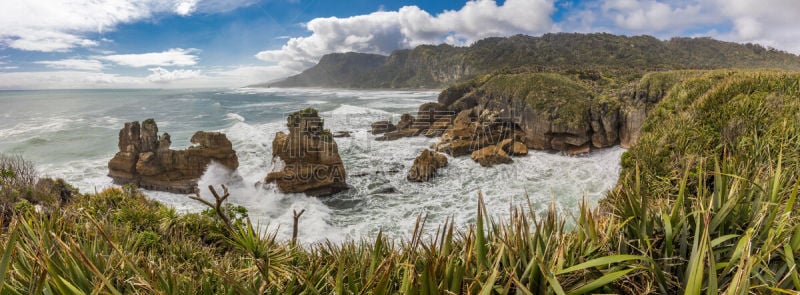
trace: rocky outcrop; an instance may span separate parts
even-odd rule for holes
[[[393,131],[386,132],[383,136],[376,138],[376,140],[381,141],[387,141],[396,140],[400,138],[407,137],[415,136],[419,135],[428,128],[425,126],[417,126],[418,123],[412,115],[406,113],[401,116],[400,120],[396,126],[387,121],[383,121],[372,123],[374,131],[376,124],[387,124],[394,127]]]
[[[484,167],[490,167],[499,164],[507,164],[513,162],[511,158],[503,149],[495,145],[491,145],[475,151],[471,155],[471,159],[478,163]]]
[[[453,121],[453,123],[443,134],[440,141],[435,147],[436,150],[454,156],[468,155],[475,151],[487,146],[496,144],[504,140],[510,139],[514,141],[524,142],[525,138],[524,132],[518,128],[516,124],[500,119],[495,114],[490,111],[486,110],[477,118],[472,117],[473,110],[465,110],[460,112]]]
[[[523,143],[512,138],[508,138],[500,142],[497,146],[505,152],[510,155],[515,156],[523,156],[528,154],[528,150],[527,146]]]
[[[373,123],[371,126],[371,134],[376,135],[394,131],[398,128],[397,127],[389,121],[380,121]]]
[[[427,149],[424,149],[420,155],[414,160],[413,165],[407,176],[408,181],[415,182],[427,182],[436,176],[437,169],[447,166],[447,158],[443,155]]]
[[[349,188],[346,182],[346,172],[338,151],[338,147],[329,131],[324,128],[324,123],[315,109],[305,109],[289,115],[287,121],[288,133],[278,132],[272,144],[273,159],[280,161],[281,165],[276,165],[280,170],[268,173],[264,182],[276,184],[279,190],[286,193],[305,193],[306,195],[319,197],[331,195]]]
[[[118,184],[135,184],[142,189],[165,191],[176,193],[193,193],[197,186],[197,182],[211,163],[216,162],[232,171],[237,169],[239,164],[237,156],[225,134],[214,132],[207,132],[199,131],[191,138],[191,142],[196,145],[183,150],[170,150],[171,141],[168,133],[158,136],[158,128],[154,119],[147,119],[140,125],[138,121],[129,122],[120,130],[118,143],[119,151],[108,163],[110,177]]]

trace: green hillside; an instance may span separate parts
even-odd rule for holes
[[[302,73],[269,85],[283,87],[393,88],[440,88],[498,70],[524,68],[529,71],[558,72],[573,69],[617,69],[640,75],[648,71],[661,70],[734,68],[776,68],[794,70],[800,69],[800,57],[787,53],[752,44],[742,44],[720,41],[709,38],[678,38],[662,41],[650,36],[636,36],[630,37],[601,33],[592,34],[558,33],[535,37],[520,35],[504,38],[497,37],[481,40],[468,47],[455,47],[447,45],[432,46],[426,45],[409,50],[399,50],[384,58],[371,54],[349,53],[338,53],[324,56],[317,65]]]

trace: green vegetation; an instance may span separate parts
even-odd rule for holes
[[[367,240],[325,243],[296,247],[252,226],[241,207],[195,214],[180,214],[143,196],[133,188],[111,189],[95,194],[76,195],[64,202],[19,201],[12,211],[1,236],[0,293],[30,293],[285,294],[588,294],[592,293],[739,294],[795,293],[800,287],[796,256],[800,255],[800,221],[797,216],[800,169],[800,74],[792,72],[720,70],[699,72],[674,72],[649,75],[630,89],[643,101],[661,94],[664,98],[651,110],[639,142],[624,155],[620,181],[597,209],[581,205],[573,218],[565,218],[552,208],[542,215],[532,214],[530,208],[516,207],[508,220],[494,221],[479,195],[476,224],[460,230],[452,222],[439,226],[432,236],[424,235],[425,218],[420,218],[413,236],[393,241],[378,235]],[[570,77],[538,74],[534,75],[509,75],[484,81],[486,87],[498,87],[498,93],[536,93],[522,86],[540,82],[560,93],[582,93]],[[605,79],[585,73],[572,73],[597,82]],[[33,209],[32,202],[45,207],[39,214]]]
[[[589,72],[593,70],[614,71],[621,80],[634,80],[651,71],[692,69],[747,68],[774,68],[800,70],[800,57],[787,53],[753,44],[740,44],[720,41],[709,38],[678,38],[662,41],[650,36],[637,36],[629,37],[600,33],[590,34],[568,33],[556,33],[535,37],[520,35],[504,38],[495,37],[481,40],[468,47],[454,47],[449,45],[419,46],[413,49],[395,51],[389,57],[371,54],[339,53],[324,56],[317,65],[301,73],[270,85],[282,87],[396,88],[441,88],[487,74],[511,70],[524,69],[528,72]],[[270,86],[263,84],[255,86]]]
[[[483,84],[481,89],[491,96],[495,96],[519,99],[523,101],[534,109],[543,112],[549,112],[553,110],[553,115],[556,119],[557,125],[575,128],[584,123],[589,121],[588,111],[592,104],[593,94],[587,87],[574,80],[562,75],[549,73],[529,73],[525,74],[509,74],[497,75]]]

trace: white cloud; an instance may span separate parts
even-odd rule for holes
[[[188,79],[197,78],[201,76],[200,70],[176,70],[170,71],[160,67],[147,69],[153,73],[146,77],[147,80],[154,83],[168,83],[173,81],[184,80]]]
[[[800,53],[800,14],[800,4],[795,0],[739,0],[735,1],[717,0],[708,0],[732,25],[732,31],[721,34],[717,37],[734,41],[754,42],[790,51],[796,53]]]
[[[186,16],[192,13],[196,9],[198,0],[189,0],[187,1],[183,1],[176,4],[175,8],[175,12],[180,15],[185,16]]]
[[[464,45],[489,36],[507,36],[520,33],[537,34],[554,29],[550,16],[554,9],[553,0],[506,0],[502,6],[491,0],[473,0],[457,11],[446,11],[434,16],[415,6],[406,6],[396,11],[382,11],[345,18],[316,18],[307,23],[306,28],[313,33],[307,37],[290,38],[281,49],[258,52],[256,56],[263,61],[276,62],[287,69],[301,70],[315,64],[322,55],[334,52],[345,52],[350,51],[385,54],[400,48],[408,48],[423,44],[432,44],[447,43],[457,45]]]
[[[170,70],[158,67],[149,69],[150,75],[137,76],[123,75],[98,72],[63,70],[65,71],[24,72],[0,72],[0,89],[65,89],[120,88],[201,88],[224,87],[240,87],[277,79],[296,73],[279,66],[261,66],[243,65],[237,66],[190,70]]]
[[[223,85],[231,87],[238,87],[255,84],[278,79],[298,73],[298,71],[290,70],[280,66],[256,66],[247,65],[243,66],[239,66],[213,70],[208,72],[212,75],[216,85]]]
[[[45,65],[50,68],[59,69],[84,70],[85,71],[98,71],[102,70],[105,66],[101,62],[97,60],[77,59],[62,59],[64,60],[40,61],[35,62],[33,63]]]
[[[117,25],[136,22],[149,19],[158,14],[173,14],[186,15],[197,12],[204,13],[212,13],[229,11],[236,8],[253,4],[256,0],[101,0],[35,0],[4,0],[0,6],[0,46],[5,46],[21,50],[51,52],[58,51],[67,51],[76,47],[89,47],[98,45],[98,41],[92,39],[92,35],[114,30]]]
[[[676,36],[689,36],[708,35],[725,40],[739,42],[752,42],[774,47],[796,53],[800,53],[800,16],[800,6],[796,0],[654,0],[597,0],[582,3],[580,8],[569,12],[564,22],[558,25],[569,31],[607,31],[615,33],[638,34],[649,34],[664,38]]]
[[[703,7],[702,3],[691,1],[675,1],[666,3],[653,0],[606,0],[602,7],[602,11],[608,16],[612,18],[616,26],[625,30],[649,32],[675,31],[685,29],[691,26],[710,23],[718,20],[718,17],[703,11]]]
[[[197,49],[191,49],[174,48],[162,52],[135,54],[123,54],[100,56],[96,56],[93,58],[110,61],[121,65],[133,67],[164,66],[191,66],[197,64],[199,57],[193,54],[200,51]]]
[[[0,72],[0,89],[70,89],[93,88],[127,88],[142,87],[142,83],[141,79],[111,74],[93,72],[77,71],[54,71],[50,72]]]

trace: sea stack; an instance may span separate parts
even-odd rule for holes
[[[186,194],[195,192],[198,181],[212,161],[218,163],[232,171],[236,170],[239,165],[237,156],[225,134],[216,132],[197,131],[190,140],[195,145],[183,150],[170,150],[171,141],[170,135],[166,133],[158,137],[158,128],[154,119],[146,119],[141,124],[137,121],[125,123],[124,127],[120,130],[118,146],[119,150],[108,164],[110,177],[118,184],[134,184],[143,189],[163,191]]]
[[[289,133],[277,132],[272,145],[273,149],[273,159],[282,161],[283,165],[277,165],[281,170],[269,173],[265,179],[265,183],[275,183],[280,191],[287,193],[304,193],[309,196],[322,197],[331,195],[349,188],[346,182],[346,172],[338,151],[338,147],[330,131],[324,128],[324,122],[319,116],[317,110],[310,108],[291,113],[286,120]]]
[[[448,162],[446,156],[428,149],[424,149],[419,156],[415,159],[411,168],[407,176],[407,180],[413,182],[427,182],[435,177],[438,169],[446,166]]]

